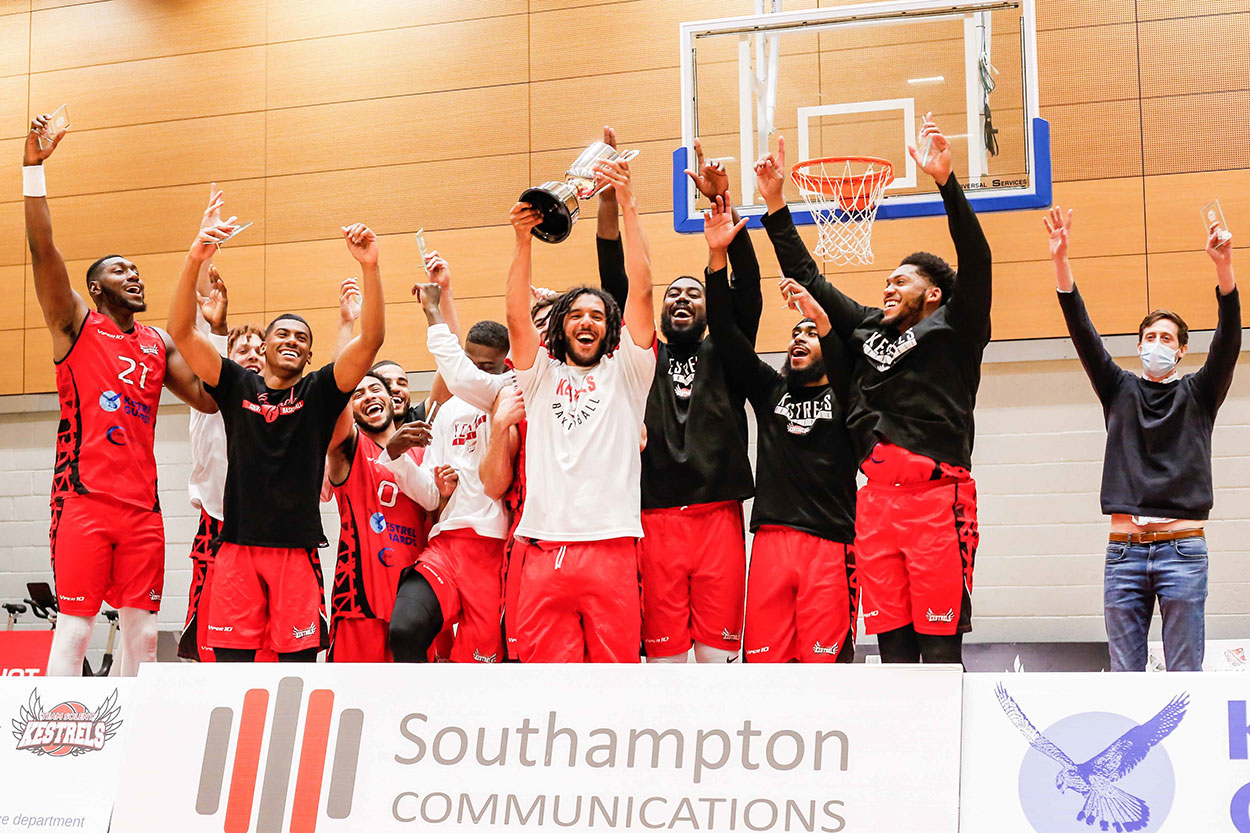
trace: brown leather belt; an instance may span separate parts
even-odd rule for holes
[[[1109,538],[1110,542],[1118,542],[1135,544],[1161,542],[1189,538],[1204,537],[1204,529],[1189,529],[1133,533],[1110,533]]]

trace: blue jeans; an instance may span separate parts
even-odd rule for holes
[[[1147,637],[1157,595],[1161,612],[1163,644],[1167,670],[1172,671],[1201,671],[1204,653],[1205,633],[1204,609],[1208,590],[1208,552],[1205,537],[1193,537],[1146,544],[1109,542],[1106,553],[1104,589],[1104,614],[1109,646],[1112,671],[1144,671],[1148,658]]]

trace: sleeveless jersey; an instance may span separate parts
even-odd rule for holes
[[[340,535],[331,604],[332,619],[351,618],[390,619],[402,570],[415,562],[426,545],[429,526],[425,510],[400,490],[391,472],[375,462],[382,449],[377,443],[358,431],[349,477],[341,485],[333,487],[341,520]]]
[[[144,509],[159,510],[156,485],[157,475],[153,446],[158,405],[166,372],[166,347],[158,330],[136,322],[131,332],[122,332],[111,319],[93,310],[89,313],[68,355],[55,365],[60,412],[51,500],[55,501],[76,495],[102,494]]]

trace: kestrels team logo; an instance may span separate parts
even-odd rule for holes
[[[117,689],[96,710],[91,711],[82,703],[75,701],[64,701],[46,710],[42,705],[38,690],[31,691],[27,705],[20,707],[18,717],[11,721],[17,749],[29,751],[36,755],[56,757],[77,756],[102,749],[122,725]]]
[[[1133,833],[1158,830],[1171,810],[1175,789],[1175,774],[1165,749],[1159,744],[1183,721],[1189,701],[1186,692],[1175,697],[1144,724],[1118,714],[1093,712],[1070,715],[1040,732],[1001,683],[994,692],[1006,716],[1029,743],[1019,774],[1019,796],[1024,814],[1037,833],[1060,833],[1093,830]]]
[[[229,774],[223,826],[224,833],[279,833],[290,806],[289,833],[314,833],[322,805],[322,791],[334,713],[335,692],[328,689],[313,689],[305,701],[303,678],[287,676],[280,681],[270,710],[270,690],[256,688],[245,691],[236,729],[234,707],[215,707],[210,714],[196,799],[196,812],[200,815],[215,815],[221,811],[221,797]],[[337,715],[337,729],[324,812],[330,819],[345,819],[351,814],[363,724],[363,710],[343,709]],[[293,791],[290,783],[301,711],[303,715],[303,733],[299,741],[299,760]],[[267,730],[269,744],[261,777],[260,760]],[[235,741],[233,762],[228,761],[232,735]],[[256,802],[258,780],[260,784],[259,806]]]

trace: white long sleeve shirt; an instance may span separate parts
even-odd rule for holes
[[[191,504],[219,521],[224,519],[224,492],[227,469],[227,442],[223,418],[220,413],[205,414],[191,408],[189,426],[191,462],[188,490]],[[208,337],[223,357],[227,353],[228,337],[207,332]],[[197,326],[206,330],[208,325],[197,310]]]

